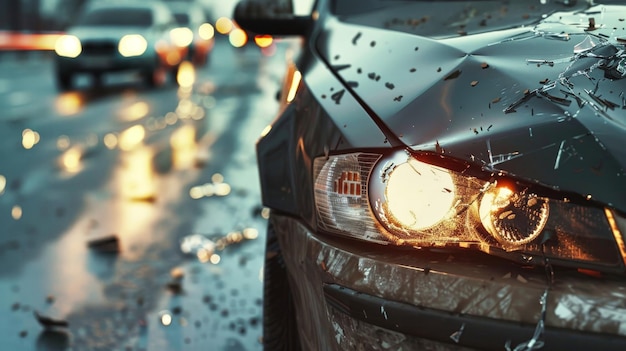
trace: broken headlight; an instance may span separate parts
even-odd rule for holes
[[[557,192],[506,177],[460,167],[456,160],[453,167],[433,165],[429,158],[402,151],[389,156],[369,153],[356,153],[315,159],[315,196],[320,228],[328,232],[380,243],[426,247],[459,247],[479,250],[525,263],[541,263],[547,259],[564,265],[603,270],[623,270],[626,251],[622,234],[616,224],[621,218],[610,209],[561,196]]]

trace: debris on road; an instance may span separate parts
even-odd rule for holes
[[[88,247],[102,252],[119,252],[119,239],[115,234],[107,236],[93,239],[88,242]]]
[[[34,315],[37,320],[43,327],[47,329],[52,328],[66,328],[70,325],[67,321],[63,320],[54,319],[50,317],[42,315],[36,311],[34,311]]]

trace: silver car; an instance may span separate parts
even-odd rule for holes
[[[59,38],[55,45],[56,59],[56,77],[59,90],[70,90],[74,85],[74,76],[79,73],[87,73],[92,74],[95,82],[100,84],[103,73],[117,71],[137,71],[148,85],[153,86],[161,84],[165,79],[166,71],[175,73],[180,62],[185,57],[187,48],[176,46],[172,41],[171,32],[176,26],[174,17],[166,5],[159,2],[122,2],[95,4],[87,8],[65,35]]]

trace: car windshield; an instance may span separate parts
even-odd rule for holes
[[[410,1],[386,0],[361,0],[358,7],[350,0],[333,0],[332,5],[332,10],[343,22],[405,32],[432,37],[445,37],[463,34],[474,34],[493,30],[509,28],[537,23],[544,16],[554,12],[583,10],[589,6],[586,1],[510,0],[486,0],[482,1],[436,0],[425,1],[415,0]]]
[[[78,21],[78,25],[101,26],[131,26],[147,27],[153,24],[152,12],[148,9],[136,8],[105,8],[103,9],[98,9],[88,12],[82,19]]]

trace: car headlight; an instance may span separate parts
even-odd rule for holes
[[[609,271],[623,271],[626,255],[623,235],[618,224],[626,220],[614,211],[571,194],[563,196],[554,190],[523,182],[501,174],[495,174],[447,157],[425,153],[415,154],[401,150],[389,156],[369,153],[356,153],[317,158],[314,163],[315,197],[320,230],[373,242],[418,247],[454,247],[478,250],[528,264],[542,264],[547,259],[556,264]]]
[[[118,50],[122,56],[127,57],[139,56],[146,52],[148,45],[146,39],[142,36],[138,34],[130,34],[122,37],[118,45]]]
[[[55,51],[57,55],[65,57],[74,58],[80,55],[82,51],[82,46],[79,38],[73,35],[64,35],[59,37],[55,43]]]
[[[190,45],[193,41],[194,35],[191,29],[186,27],[179,27],[171,30],[170,35],[171,40],[176,46],[181,47],[186,47]]]
[[[213,39],[215,34],[215,30],[213,26],[209,23],[203,23],[203,24],[199,26],[198,33],[200,37],[204,40],[208,40]]]

